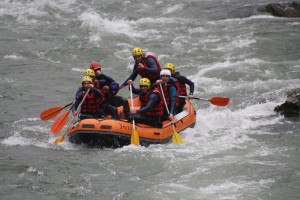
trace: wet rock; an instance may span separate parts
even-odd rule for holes
[[[299,116],[300,114],[300,88],[299,88],[291,90],[287,93],[287,97],[286,101],[282,104],[280,105],[275,107],[274,111],[275,111],[285,116],[286,117],[292,117]]]
[[[266,12],[270,13],[275,16],[282,17],[294,18],[295,17],[300,17],[300,2],[294,2],[290,3],[275,3],[269,4],[266,6],[265,6],[263,10]]]

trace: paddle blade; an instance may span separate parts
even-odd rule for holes
[[[174,127],[174,124],[173,126],[173,130],[174,132],[172,138],[172,143],[175,144],[183,144],[183,139],[182,138],[177,132]]]
[[[62,106],[60,106],[56,107],[50,108],[44,111],[40,114],[40,119],[44,121],[49,120],[53,118],[59,114],[61,110],[62,110],[66,107]]]
[[[64,140],[65,133],[64,135],[63,133],[63,135],[57,138],[56,139],[53,143],[56,145],[59,143],[63,142]]]
[[[136,145],[134,146],[139,146],[140,145],[138,131],[137,133],[136,129],[133,129],[133,131],[131,137],[131,144]]]
[[[213,97],[207,100],[211,101],[209,102],[212,103],[213,105],[222,106],[227,106],[229,102],[230,99],[226,97]]]
[[[71,110],[68,111],[63,114],[58,118],[56,120],[52,125],[51,128],[51,132],[54,134],[56,134],[60,132],[66,123],[68,119],[68,116]]]

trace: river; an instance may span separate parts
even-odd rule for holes
[[[259,199],[263,200],[300,199],[300,118],[284,118],[273,111],[275,107],[285,101],[287,91],[300,86],[300,18],[279,18],[258,12],[258,8],[277,0],[240,1],[236,0],[219,1],[215,0],[149,1],[139,0],[111,1],[77,0],[2,0],[0,4],[0,62],[1,66],[0,81],[0,103],[1,107],[0,124],[0,162],[1,173],[0,194],[2,200],[26,199],[30,200],[97,199],[127,200],[131,199],[180,200],[226,200],[233,199],[246,200]],[[130,75],[133,65],[131,49],[137,46],[157,56],[162,65],[167,62],[174,63],[177,70],[195,83],[194,97],[208,98],[216,96],[230,97],[230,104],[225,107],[215,106],[206,101],[192,100],[198,112],[196,126],[181,132],[184,144],[151,145],[147,148],[128,146],[118,149],[88,149],[64,142],[54,146],[53,142],[57,136],[50,133],[50,127],[54,119],[46,122],[39,120],[39,113],[50,107],[65,105],[71,102],[80,83],[83,73],[91,61],[98,60],[103,67],[103,72],[121,83]],[[130,92],[125,88],[118,93],[127,98]]]

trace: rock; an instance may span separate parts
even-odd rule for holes
[[[290,3],[275,3],[269,4],[263,9],[267,12],[270,13],[275,16],[282,17],[294,18],[295,17],[300,17],[300,2],[294,2]]]
[[[275,107],[274,110],[275,111],[285,116],[286,117],[292,117],[299,116],[300,114],[300,88],[298,88],[292,90],[287,93],[287,97],[286,101],[282,104],[278,106]]]

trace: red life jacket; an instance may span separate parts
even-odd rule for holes
[[[100,103],[104,102],[105,100],[106,94],[108,91],[109,90],[105,90],[101,88],[99,81],[95,80],[94,83],[94,87],[98,89],[103,95],[102,99]]]
[[[82,104],[81,109],[81,113],[93,114],[97,114],[97,112],[99,112],[101,108],[102,98],[97,98],[93,92],[89,92],[87,95],[87,96]],[[83,91],[82,93],[83,97],[86,93],[86,91]]]
[[[141,108],[146,106],[149,100],[149,96],[153,93],[159,94],[158,95],[160,100],[159,101],[153,108],[146,112],[146,116],[152,117],[157,116],[162,116],[163,114],[163,98],[161,93],[156,87],[154,90],[146,93],[139,96],[139,99],[141,103]]]
[[[173,77],[176,79],[175,85],[177,90],[176,97],[177,95],[176,100],[176,106],[179,106],[179,97],[177,96],[187,96],[187,90],[186,85],[179,82],[179,78],[177,78]]]
[[[163,91],[167,106],[171,105],[170,104],[170,97],[169,92],[170,84],[165,84],[167,83],[163,84],[162,85]]]
[[[164,83],[166,84],[162,84],[162,86],[165,98],[167,105],[168,106],[170,106],[170,98],[169,91],[171,84],[167,83],[169,84]],[[179,98],[178,99],[176,96],[175,101],[176,99],[175,106],[179,106]],[[178,89],[176,85],[177,80],[175,83],[173,83],[175,86],[177,91]]]
[[[177,78],[173,77],[176,79],[175,85],[177,89],[177,96],[185,96],[187,95],[187,91],[186,84],[183,84],[179,82],[179,78]]]
[[[141,63],[145,66],[143,67],[147,67],[146,60],[146,58],[151,58],[155,60],[158,70],[158,73],[154,74],[146,72],[146,70],[138,70],[138,74],[143,78],[148,78],[151,82],[152,83],[153,83],[160,78],[160,75],[161,67],[156,57],[152,55],[146,55],[146,56],[142,61]],[[137,62],[134,66],[134,70],[136,70],[138,66],[138,64]]]

